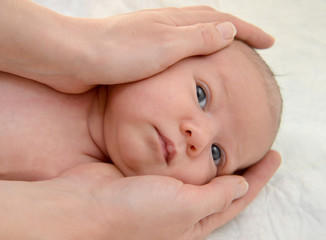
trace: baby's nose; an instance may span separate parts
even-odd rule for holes
[[[196,156],[209,146],[211,145],[210,141],[212,133],[209,130],[208,126],[205,124],[196,124],[193,122],[188,121],[190,122],[183,122],[181,125],[181,129],[180,129],[185,138],[186,143],[187,147],[186,151],[189,156]]]

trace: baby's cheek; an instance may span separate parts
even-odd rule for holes
[[[214,178],[216,177],[216,172],[212,171],[203,171],[203,168],[197,168],[193,170],[190,170],[188,166],[188,170],[190,171],[185,171],[184,169],[179,171],[174,171],[170,176],[175,178],[187,184],[200,185],[201,185],[205,184],[209,182]]]
[[[241,168],[235,169],[234,169],[229,166],[225,166],[223,167],[219,169],[218,168],[217,176],[230,175],[242,175],[237,173],[240,173],[244,170],[239,169]]]

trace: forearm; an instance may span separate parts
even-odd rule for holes
[[[89,210],[88,203],[82,200],[78,200],[78,194],[54,182],[49,181],[35,182],[0,181],[0,239],[4,239],[19,240],[23,239],[28,240],[54,240],[59,239],[63,240],[78,239],[91,239],[93,235],[97,239],[101,239],[93,226],[95,226],[95,220],[88,215],[84,214],[85,209]]]
[[[75,25],[76,21],[75,19],[61,15],[27,0],[0,0],[0,71],[8,72],[38,81],[62,91],[65,91],[65,85],[77,83],[75,87],[71,92],[78,92],[83,91],[85,87],[82,82],[77,82],[74,75],[80,67],[77,65],[85,60],[84,51],[79,50],[84,47],[83,40],[78,34],[82,34]]]
[[[0,239],[10,239],[14,240],[23,239],[32,239],[33,235],[33,230],[29,231],[28,226],[30,224],[35,220],[35,215],[30,214],[34,212],[29,212],[33,207],[29,205],[34,203],[30,201],[30,195],[26,187],[27,183],[22,182],[6,181],[0,181],[0,210],[1,214],[0,221]]]
[[[96,84],[103,84],[107,85],[125,83],[145,79],[158,73],[184,58],[196,55],[206,55],[217,51],[232,43],[235,31],[231,24],[224,24],[224,33],[226,25],[229,33],[224,36],[221,31],[217,30],[216,24],[227,21],[233,22],[237,27],[237,38],[246,41],[252,46],[262,48],[271,46],[273,42],[272,38],[261,30],[233,16],[219,12],[207,7],[203,6],[180,9],[169,8],[156,10],[141,11],[104,18],[96,19],[75,18],[61,15],[27,0],[0,0],[0,71],[5,71],[41,82],[62,92],[71,93],[79,93],[87,91]]]

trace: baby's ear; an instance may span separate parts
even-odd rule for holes
[[[73,180],[94,178],[94,180],[96,179],[111,178],[121,178],[125,176],[112,164],[99,162],[95,162],[93,163],[87,163],[78,165],[63,172],[59,177],[62,178],[68,178]]]

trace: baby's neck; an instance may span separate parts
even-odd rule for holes
[[[109,86],[99,86],[93,91],[96,91],[96,95],[94,96],[92,105],[91,106],[88,118],[88,126],[91,138],[105,156],[108,160],[109,159],[109,155],[106,149],[104,135],[104,117],[106,106],[107,99],[108,89]]]

